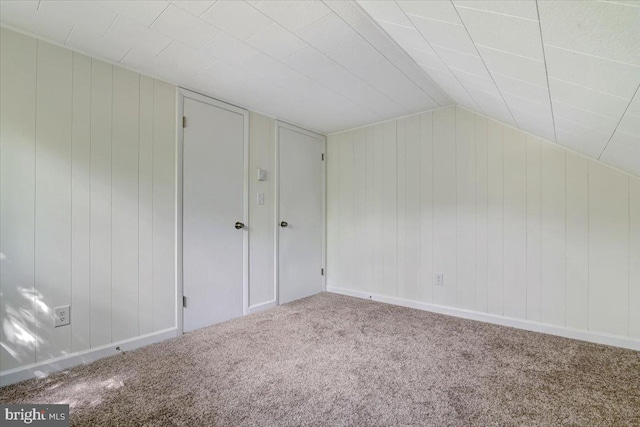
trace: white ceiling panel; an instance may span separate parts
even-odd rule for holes
[[[293,78],[297,77],[299,73],[279,61],[264,54],[260,54],[241,65],[240,68],[249,73],[269,81],[274,81],[283,78]]]
[[[547,86],[547,80],[545,66],[545,62],[522,56],[518,56],[501,51],[483,47],[478,47],[480,54],[489,69],[492,73],[497,73],[521,80],[539,86]]]
[[[338,50],[354,42],[361,40],[361,36],[352,28],[336,15],[331,13],[302,30],[297,33],[299,37],[325,54],[329,54]]]
[[[631,98],[640,81],[640,67],[613,61],[560,48],[545,46],[545,55],[549,76],[570,82],[596,90],[629,99]]]
[[[533,102],[526,98],[519,97],[505,92],[503,95],[504,99],[511,111],[516,110],[525,111],[531,114],[531,115],[543,118],[545,123],[553,123],[551,106],[548,102],[544,104]]]
[[[459,7],[460,15],[474,42],[479,46],[485,46],[518,55],[540,60],[543,59],[542,47],[538,21],[534,20],[519,18],[501,14]]]
[[[629,5],[610,2],[588,1],[539,1],[539,6],[542,26],[546,43],[551,45],[630,64],[640,66],[640,8]]]
[[[332,67],[336,64],[333,60],[313,47],[308,47],[303,50],[285,59],[283,62],[292,68],[308,76],[312,77],[325,70]]]
[[[461,70],[490,80],[491,78],[483,61],[478,55],[471,55],[440,47],[434,47],[434,49],[442,60],[447,64],[449,68]]]
[[[317,1],[310,2],[294,1],[262,1],[256,5],[257,9],[292,32],[297,32],[314,23],[330,13],[331,11],[323,2]]]
[[[555,116],[561,118],[565,119],[583,126],[603,133],[609,135],[611,135],[618,123],[618,120],[611,119],[611,118],[599,115],[590,111],[581,109],[577,107],[554,100],[552,96],[553,109]]]
[[[216,37],[204,46],[201,50],[220,60],[224,61],[229,64],[238,66],[257,56],[260,52],[251,46],[226,33],[221,33]]]
[[[574,126],[570,124],[567,126],[564,122],[560,120],[560,124],[556,125],[556,135],[558,143],[577,152],[592,158],[598,158],[606,144],[608,138],[600,137],[597,134],[595,135],[588,130]],[[571,127],[570,131],[565,128]]]
[[[616,96],[562,80],[550,77],[549,82],[551,94],[554,100],[578,107],[615,120],[619,120],[629,103],[629,99]]]
[[[159,33],[123,16],[119,16],[104,36],[105,42],[113,42],[125,47],[134,48],[139,50],[148,52],[153,55],[157,55],[172,42],[171,38]]]
[[[218,1],[200,16],[201,19],[229,34],[241,40],[245,41],[271,25],[273,21],[262,13],[244,1]]]
[[[398,25],[411,26],[411,23],[402,9],[392,0],[372,0],[368,1],[359,1],[359,4],[364,7],[367,13],[376,20],[393,23]]]
[[[75,49],[84,53],[90,53],[95,45],[99,44],[101,47],[101,58],[105,59],[112,62],[119,62],[131,49],[128,43],[124,44],[122,41],[111,38],[107,40],[104,36],[102,32],[96,32],[85,27],[75,26],[69,35],[66,41],[66,46]]]
[[[535,0],[520,0],[516,1],[512,0],[454,0],[455,5],[460,9],[461,7],[474,9],[522,18],[533,20],[538,20],[537,8]]]
[[[118,0],[112,1],[83,2],[86,3],[96,3],[118,14],[134,20],[146,26],[150,26],[163,12],[169,6],[169,2],[165,1],[143,0],[128,0],[126,1]],[[60,2],[48,0],[44,3],[50,3],[52,7],[57,9]],[[70,1],[70,3],[82,3],[79,1]]]
[[[472,55],[478,53],[464,26],[456,24],[448,23],[415,16],[411,16],[412,20],[416,27],[430,44],[440,46]]]
[[[510,94],[518,96],[540,104],[550,105],[549,96],[549,89],[545,86],[534,85],[530,83],[500,74],[492,72],[493,79],[500,88],[503,94]]]
[[[367,15],[358,7],[350,1],[328,1],[324,3],[351,26],[355,28],[355,25],[363,21],[369,21]]]
[[[378,26],[366,18],[365,20],[356,23],[353,27],[362,37],[370,42],[374,46],[380,48],[391,44],[390,40],[386,33],[381,30]]]
[[[460,25],[461,21],[455,8],[450,1],[398,1],[398,3],[407,15],[427,18],[433,20],[441,21]]]
[[[92,30],[97,34],[104,34],[114,22],[118,14],[108,10],[96,3],[88,2],[66,1],[55,2],[45,1],[39,3],[38,11],[49,15],[49,19],[56,21],[71,21],[75,25],[79,25]]]
[[[200,49],[208,42],[220,33],[220,30],[206,23],[189,13],[171,4],[155,21],[151,26],[151,28],[185,44],[186,45],[195,49]]]
[[[195,16],[198,17],[200,16],[214,4],[215,4],[217,0],[172,0],[171,2],[175,5]]]
[[[425,51],[431,51],[433,50],[429,44],[425,40],[419,31],[412,27],[408,27],[385,22],[380,22],[381,27],[402,47],[405,49],[410,48],[414,48]]]
[[[308,45],[295,35],[285,28],[278,24],[274,23],[248,40],[247,43],[260,50],[264,53],[280,60],[288,57],[306,48]]]
[[[12,27],[28,32],[58,43],[64,44],[74,25],[73,20],[59,19],[53,19],[47,14],[37,10],[39,1],[17,0],[13,1],[0,1],[0,17],[1,21],[4,25]]]

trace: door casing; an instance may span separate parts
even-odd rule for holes
[[[242,221],[248,230],[243,233],[243,315],[247,315],[249,311],[249,231],[250,227],[249,218],[249,112],[239,107],[219,101],[186,89],[179,87],[177,99],[177,116],[176,173],[176,261],[176,325],[178,334],[183,334],[183,234],[183,204],[184,132],[182,124],[184,113],[184,99],[188,98],[243,115],[243,140],[243,206]]]
[[[276,305],[280,305],[279,290],[279,240],[280,228],[279,224],[282,219],[280,217],[280,191],[279,187],[280,177],[280,130],[284,128],[307,135],[311,137],[320,139],[323,147],[324,160],[322,163],[322,240],[322,268],[324,272],[322,276],[322,292],[326,292],[326,279],[327,275],[326,266],[326,185],[326,164],[327,160],[326,149],[326,136],[277,120],[276,123],[275,148],[275,175],[274,216],[275,220],[274,233],[274,275],[275,295]]]

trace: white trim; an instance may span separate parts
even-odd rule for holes
[[[277,306],[277,302],[275,299],[273,300],[257,304],[249,307],[249,314],[252,314],[266,310]]]
[[[21,367],[0,372],[0,386],[4,386],[37,377],[43,377],[56,372],[76,366],[90,363],[103,358],[166,340],[177,336],[177,328],[167,329],[105,345],[51,359],[46,361],[28,365]],[[118,346],[120,350],[116,349]]]
[[[183,166],[184,134],[182,123],[184,112],[184,99],[188,98],[242,115],[243,119],[243,207],[242,220],[245,225],[243,232],[243,315],[249,315],[249,192],[249,163],[250,159],[249,154],[249,111],[244,109],[183,88],[178,87],[177,116],[177,154],[176,159],[177,183],[176,210],[177,214],[176,227],[176,275],[176,290],[176,306],[177,320],[177,330],[180,335],[184,332],[183,322],[184,314],[182,301],[183,293],[183,201],[182,197],[183,191]]]
[[[276,119],[275,128],[275,171],[274,178],[275,182],[274,191],[274,216],[275,220],[274,235],[274,271],[275,299],[276,305],[280,305],[279,292],[279,244],[280,220],[279,216],[280,194],[280,128],[284,128],[299,133],[306,135],[319,140],[322,145],[322,152],[324,156],[322,167],[322,241],[321,250],[322,264],[321,268],[325,270],[322,279],[322,292],[326,292],[326,279],[327,275],[326,258],[327,244],[326,240],[327,226],[327,220],[326,209],[327,201],[326,186],[327,140],[326,136]]]
[[[603,333],[581,330],[565,327],[546,324],[533,321],[513,318],[469,310],[461,309],[386,296],[356,291],[330,286],[326,291],[334,293],[411,308],[467,319],[489,323],[568,338],[640,351],[640,340]]]

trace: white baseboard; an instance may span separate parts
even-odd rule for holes
[[[277,306],[277,304],[275,300],[271,300],[273,301],[268,301],[263,303],[257,304],[250,307],[249,308],[249,314],[253,314]]]
[[[176,328],[171,328],[156,332],[86,350],[25,366],[0,372],[0,386],[3,386],[15,383],[35,377],[43,377],[56,372],[76,366],[89,363],[105,357],[117,354],[121,351],[130,351],[134,349],[155,343],[178,336]],[[117,346],[121,350],[116,350]]]
[[[561,326],[550,325],[528,320],[513,318],[480,312],[426,303],[357,291],[342,288],[327,286],[327,292],[339,294],[370,300],[452,316],[479,321],[531,331],[548,334],[595,343],[630,349],[640,351],[640,340],[631,338],[583,330],[579,330]]]

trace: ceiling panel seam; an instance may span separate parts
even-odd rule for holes
[[[448,94],[419,67],[413,58],[409,55],[384,31],[376,21],[375,19],[369,17],[368,13],[366,13],[358,3],[350,3],[359,9],[358,10],[365,16],[365,19],[367,19],[393,44],[398,48],[400,53],[404,55],[414,63],[422,75],[434,84],[442,93],[444,95],[449,98]],[[358,32],[367,43],[380,54],[399,71],[409,80],[412,82],[427,96],[437,105],[443,106],[438,102],[415,81],[410,77],[399,67],[367,39]],[[349,25],[342,17],[336,13],[336,14],[345,24]],[[322,2],[326,4],[326,0]]]
[[[623,113],[618,122],[615,128],[609,138],[605,146],[598,157],[599,161],[606,150],[618,129],[618,128],[625,117],[627,113],[627,112],[638,93],[640,89],[640,84],[639,84],[634,93]]]
[[[545,72],[549,101],[551,112],[552,122],[554,134],[554,142],[557,142],[557,136],[555,120],[555,115],[553,107],[553,101],[552,101],[547,62],[544,41],[542,31],[542,27],[539,10],[538,0],[535,1],[536,7],[536,12],[538,17],[538,21],[540,36],[541,45],[544,62]]]
[[[472,37],[465,24],[456,6],[453,2],[453,0],[450,0],[451,4],[455,10],[456,14],[462,23],[462,26],[465,30],[474,47],[474,48],[488,73],[499,94],[508,110],[511,117],[519,128],[521,128],[514,116],[509,105],[506,101],[502,92],[500,88],[497,84],[491,72],[487,66],[484,59],[480,53],[476,45],[475,41]]]
[[[432,44],[428,41],[421,31],[418,30],[413,21],[409,16],[404,10],[403,8],[398,5],[396,0],[394,2],[413,26],[414,28],[422,38],[446,67],[450,73],[469,96],[473,101],[481,112],[485,113],[483,109],[459,79],[457,75],[451,71],[451,69],[448,64],[444,61],[438,52],[434,49]]]

